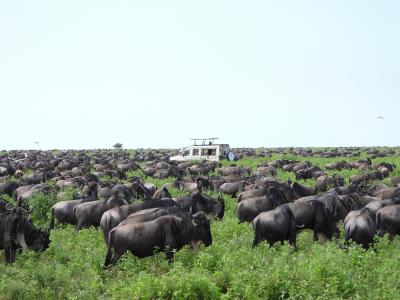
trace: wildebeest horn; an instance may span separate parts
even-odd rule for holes
[[[7,203],[6,205],[6,209],[11,211],[11,209],[12,211],[14,207],[13,207],[11,203]]]
[[[305,224],[301,225],[296,225],[297,228],[304,228],[305,226]]]

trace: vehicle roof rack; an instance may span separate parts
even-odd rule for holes
[[[194,145],[208,145],[211,141],[211,144],[214,144],[214,140],[219,139],[215,137],[213,138],[191,138],[190,140],[194,141]],[[197,141],[201,141],[201,144],[197,144]]]

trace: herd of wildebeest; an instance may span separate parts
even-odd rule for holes
[[[187,245],[195,249],[201,244],[209,247],[212,243],[210,219],[223,219],[225,210],[224,193],[237,198],[235,213],[239,222],[252,222],[254,233],[253,248],[265,239],[271,247],[275,242],[287,240],[295,250],[297,233],[305,229],[312,229],[314,241],[337,238],[339,234],[338,224],[344,224],[345,242],[352,240],[366,248],[373,246],[375,237],[388,233],[391,239],[400,232],[400,177],[390,177],[396,166],[390,159],[397,150],[370,148],[329,149],[318,151],[300,148],[270,150],[236,149],[235,154],[238,159],[249,157],[269,157],[272,153],[297,155],[302,161],[279,159],[271,161],[264,160],[254,169],[235,162],[179,162],[169,161],[169,157],[177,152],[170,150],[139,150],[132,152],[123,150],[57,151],[3,151],[0,155],[0,195],[9,194],[0,201],[0,249],[4,249],[6,263],[14,262],[19,249],[43,251],[50,246],[51,232],[56,223],[74,224],[77,230],[92,226],[100,227],[106,245],[105,266],[113,265],[127,251],[138,257],[150,256],[159,251],[165,252],[169,262],[173,259],[174,252]],[[33,209],[28,200],[37,193],[51,193],[58,201],[50,208],[51,219],[47,230],[36,228],[30,216]],[[276,176],[279,169],[283,172],[294,172],[296,180],[315,178],[315,186],[310,187],[297,181],[281,181]],[[337,158],[336,162],[327,164],[323,167],[315,166],[306,159],[311,156]],[[350,176],[349,183],[345,184],[345,178],[333,172],[345,169],[358,169],[358,175]],[[161,179],[174,178],[172,183],[157,186],[146,181],[149,177]],[[66,199],[64,188],[74,187],[77,191],[71,199]],[[182,191],[181,196],[171,197],[171,189]],[[385,162],[374,163],[370,160],[379,157],[385,158]],[[361,150],[368,154],[360,159]]]

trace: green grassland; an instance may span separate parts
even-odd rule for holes
[[[322,244],[313,242],[311,232],[305,231],[298,235],[298,249],[295,253],[288,244],[277,244],[270,249],[265,242],[252,250],[253,231],[250,224],[239,224],[234,214],[236,199],[225,195],[226,211],[223,221],[212,221],[213,245],[207,248],[203,246],[196,251],[185,248],[176,253],[174,262],[169,265],[162,253],[141,260],[127,253],[113,268],[104,269],[103,265],[106,249],[100,230],[95,228],[85,229],[78,232],[71,226],[60,226],[52,231],[50,248],[42,253],[24,252],[18,256],[15,265],[0,264],[0,299],[6,299],[276,299],[282,298],[301,299],[398,299],[400,294],[400,238],[396,238],[391,244],[386,237],[378,239],[375,249],[366,251],[356,245],[351,245],[347,251],[341,247],[343,239]],[[55,195],[37,195],[31,200],[34,222],[43,226],[48,225],[49,209],[55,201]],[[323,167],[326,163],[338,161],[344,158],[309,158],[275,154],[271,157],[239,160],[237,164],[255,168],[258,163],[283,158],[311,161],[315,165]],[[399,167],[390,176],[400,176],[400,155],[390,157],[374,159],[373,163],[383,161],[394,163]],[[278,177],[283,180],[294,179],[294,173],[278,171]],[[345,170],[340,172],[329,172],[342,174],[348,180],[349,176],[361,172],[357,170]],[[146,178],[147,182],[154,182],[158,187],[174,179],[158,180]],[[299,181],[311,185],[314,180]],[[0,252],[0,259],[4,261],[4,253]],[[349,161],[360,158],[345,158]],[[174,195],[181,194],[173,190]]]

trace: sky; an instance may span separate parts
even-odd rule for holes
[[[36,141],[41,149],[59,149],[110,148],[118,141],[126,148],[180,148],[190,144],[190,138],[219,137],[219,141],[235,147],[336,146],[400,146],[398,138],[400,101],[400,1],[337,0],[249,1],[103,1],[96,0],[48,1],[0,1],[0,149],[37,149]]]

